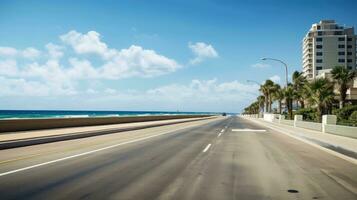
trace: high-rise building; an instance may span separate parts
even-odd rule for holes
[[[318,23],[313,24],[311,28],[304,38],[303,41],[303,71],[305,76],[309,79],[313,79],[323,73],[328,72],[335,66],[343,66],[349,69],[356,69],[356,36],[354,33],[354,28],[339,25],[333,20],[323,20]]]

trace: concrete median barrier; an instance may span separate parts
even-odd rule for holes
[[[188,120],[174,120],[175,118],[172,121],[165,118],[165,121],[158,123],[147,123],[143,125],[138,125],[127,127],[114,128],[102,129],[90,131],[76,132],[63,134],[43,136],[39,137],[33,136],[35,137],[21,139],[2,141],[0,141],[0,150],[5,149],[21,147],[26,146],[35,145],[54,142],[69,140],[77,139],[114,133],[136,130],[147,128],[157,127],[161,126],[177,124],[181,123],[197,121],[202,120],[216,118],[213,116],[203,116],[199,117],[195,116],[195,117],[188,117],[183,118]],[[155,120],[147,120],[144,122],[154,121]],[[21,134],[20,132],[15,134]],[[133,120],[129,122],[134,122]],[[141,121],[139,122],[143,122],[145,121]],[[147,119],[149,118],[144,118]],[[139,121],[134,121],[137,122]]]
[[[39,119],[18,119],[0,120],[0,132],[8,132],[23,131],[36,130],[58,128],[74,127],[85,126],[94,126],[101,125],[118,124],[125,123],[142,122],[164,120],[177,119],[192,118],[209,117],[213,115],[162,115],[158,116],[141,116],[119,117],[107,117],[85,118],[61,118]]]

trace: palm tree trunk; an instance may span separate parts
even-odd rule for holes
[[[323,116],[322,110],[323,112],[323,107],[320,105],[318,105],[317,108],[318,122],[321,123],[322,119],[322,114]]]
[[[270,95],[269,100],[269,113],[273,112],[272,111],[272,100]]]
[[[293,119],[293,111],[292,113],[293,107],[293,101],[291,98],[290,103],[290,109],[289,113],[290,115],[290,119]]]
[[[346,94],[347,90],[347,86],[341,86],[340,91],[340,100],[339,105],[340,109],[344,107],[345,105],[345,101],[347,96]]]
[[[282,102],[283,101],[279,100],[279,114],[283,113],[282,112]]]
[[[305,107],[304,100],[300,100],[300,105],[302,109]]]
[[[268,103],[268,96],[266,96],[265,99],[265,112],[268,112],[268,106],[269,108]]]

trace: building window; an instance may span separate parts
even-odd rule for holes
[[[350,70],[352,70],[352,66],[350,66],[346,67]]]
[[[334,35],[342,35],[342,31],[336,31],[335,30]]]
[[[323,38],[319,37],[320,38],[316,38],[317,43],[318,42],[322,42],[323,40]]]
[[[347,48],[352,48],[352,45],[348,45]]]
[[[321,59],[316,59],[316,63],[322,63],[324,61]]]
[[[352,38],[347,38],[347,41],[352,41]]]
[[[324,54],[321,52],[316,52],[316,56],[322,56]]]
[[[345,45],[338,45],[338,48],[345,48]]]
[[[340,37],[339,36],[338,41],[345,41],[345,38],[344,37]]]
[[[322,45],[316,45],[317,50],[318,49],[322,49]]]
[[[322,30],[321,32],[320,30],[318,33],[318,36],[322,36],[323,34]]]
[[[321,28],[322,27],[318,25],[317,28],[317,30],[320,30]]]
[[[322,70],[322,67],[321,66],[317,66],[316,69],[317,70]]]
[[[343,63],[345,62],[345,59],[338,59],[338,62]]]
[[[347,52],[347,55],[352,55],[352,52]]]
[[[350,63],[352,62],[352,59],[347,59],[347,62]]]
[[[338,52],[338,55],[345,55],[345,52]]]

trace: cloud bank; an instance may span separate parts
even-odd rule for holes
[[[44,108],[53,109],[116,109],[148,110],[152,109],[165,110],[194,110],[198,111],[217,110],[217,106],[227,110],[237,110],[236,104],[249,101],[256,96],[257,86],[244,84],[236,80],[220,82],[216,79],[204,80],[195,79],[185,83],[177,84],[169,84],[138,90],[132,88],[122,91],[116,90],[113,84],[106,84],[105,81],[114,81],[127,78],[151,78],[175,72],[182,67],[178,62],[151,49],[146,49],[138,45],[134,45],[121,49],[112,48],[102,40],[101,36],[98,32],[92,31],[81,33],[74,30],[59,36],[59,42],[49,42],[41,49],[30,47],[23,49],[18,49],[11,47],[0,47],[0,97],[0,102],[4,108],[25,108],[24,101],[31,105],[28,109],[40,109]],[[208,59],[217,58],[218,54],[212,45],[201,42],[188,44],[195,57],[190,60],[190,64],[198,64]],[[95,85],[102,85],[96,88]]]
[[[121,49],[109,48],[107,44],[102,41],[99,33],[92,31],[83,34],[73,30],[60,36],[61,44],[47,43],[42,51],[32,47],[21,50],[11,47],[0,47],[0,76],[4,82],[10,83],[13,88],[14,84],[18,84],[15,88],[23,88],[18,94],[25,95],[29,93],[42,95],[58,95],[73,94],[77,93],[75,87],[78,81],[91,79],[106,80],[116,80],[125,78],[140,77],[154,77],[174,72],[181,67],[175,60],[167,57],[149,49],[145,49],[141,46],[133,45],[127,48]],[[31,92],[25,85],[42,85],[35,93]],[[6,93],[13,94],[16,90],[4,90]],[[69,53],[68,49],[72,49],[73,53]],[[4,84],[1,89],[6,89]],[[94,60],[96,61],[96,65],[93,64]],[[94,56],[98,56],[99,60]]]

